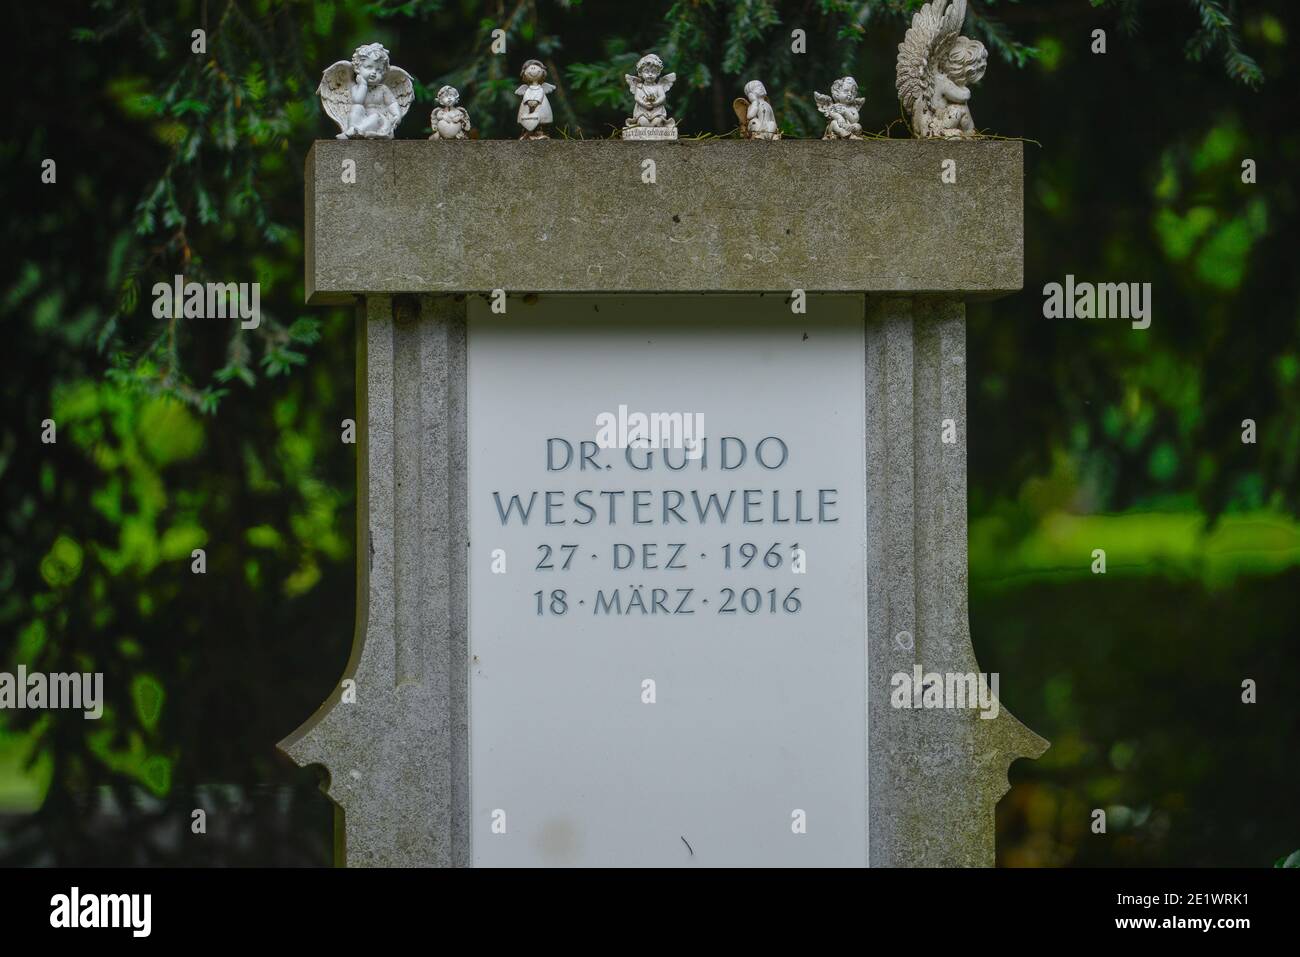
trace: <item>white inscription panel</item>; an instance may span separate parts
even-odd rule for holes
[[[867,860],[864,386],[864,323],[861,297],[812,297],[802,317],[778,297],[662,297],[511,299],[505,316],[474,299],[468,332],[470,725],[473,860],[477,866],[861,866]]]

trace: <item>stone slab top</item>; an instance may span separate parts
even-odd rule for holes
[[[342,303],[357,295],[403,293],[563,293],[832,292],[952,295],[961,298],[984,298],[1018,291],[1023,285],[1023,147],[1019,141],[823,140],[684,140],[662,143],[559,139],[538,141],[321,140],[313,144],[306,159],[306,297],[309,304]]]

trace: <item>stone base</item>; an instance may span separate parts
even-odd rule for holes
[[[622,131],[622,139],[634,141],[675,141],[678,137],[677,130],[674,124],[673,126],[650,127],[625,127]]]

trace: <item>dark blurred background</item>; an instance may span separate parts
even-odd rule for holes
[[[347,660],[354,624],[355,446],[340,443],[339,421],[355,417],[352,313],[302,306],[303,160],[312,140],[335,133],[313,94],[323,68],[376,39],[421,82],[399,137],[426,137],[434,90],[457,84],[480,137],[513,137],[518,66],[535,55],[550,66],[558,136],[607,137],[627,112],[622,74],[651,48],[680,76],[669,103],[686,134],[735,135],[730,103],[748,79],[763,78],[788,136],[821,134],[810,92],[851,71],[863,85],[865,128],[903,137],[893,83],[894,53],[917,2],[541,2],[98,2],[87,5],[19,3],[5,13],[19,50],[4,158],[4,414],[0,429],[0,670],[104,671],[108,708],[97,723],[76,712],[0,711],[0,864],[329,864],[333,814],[312,772],[294,768],[274,747],[329,695]],[[1300,523],[1300,308],[1296,277],[1296,18],[1293,3],[1168,0],[972,2],[967,31],[990,47],[990,66],[971,103],[981,130],[1026,140],[1026,289],[969,311],[971,630],[983,670],[1000,672],[1003,703],[1053,745],[1040,761],[1016,763],[997,818],[1002,865],[1272,865],[1300,847]],[[262,326],[154,319],[151,286],[180,273],[198,281],[261,282]],[[1043,284],[1079,280],[1153,283],[1153,323],[1143,332],[1125,322],[1043,319]],[[208,809],[208,834],[191,834],[191,809]],[[1092,808],[1108,810],[1107,834],[1090,833]],[[207,574],[191,574],[191,549],[206,549]],[[1258,682],[1258,704],[1242,704],[1242,680]],[[505,56],[488,51],[496,28],[508,32]],[[791,53],[792,29],[806,30],[807,54]],[[56,420],[57,443],[41,443],[42,420]],[[1107,551],[1106,575],[1091,572],[1096,548]],[[1242,443],[1243,419],[1254,420],[1257,442]],[[55,160],[56,182],[41,182],[44,160]],[[1241,181],[1250,158],[1258,181]]]

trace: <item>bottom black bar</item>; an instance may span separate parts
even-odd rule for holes
[[[1055,934],[1041,941],[1103,936],[1167,939],[1197,935],[1225,943],[1257,931],[1283,933],[1293,926],[1297,886],[1287,870],[823,871],[629,871],[159,870],[0,870],[0,912],[6,944],[33,937],[78,935],[82,942],[150,940],[203,945],[256,942],[367,944],[440,925],[439,938],[451,931],[496,935],[508,928],[544,935],[608,940],[609,921],[644,939],[694,939],[701,922],[740,939],[788,926],[902,934],[919,945],[951,939],[992,942],[1035,932]]]

